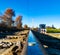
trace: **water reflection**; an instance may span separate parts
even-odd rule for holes
[[[40,48],[39,49],[39,45],[34,36],[32,32],[30,31],[28,38],[28,46],[27,55],[43,55],[43,54]]]

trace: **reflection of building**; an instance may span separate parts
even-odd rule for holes
[[[39,32],[42,33],[46,33],[46,24],[40,24],[39,27]]]

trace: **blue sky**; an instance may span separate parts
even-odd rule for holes
[[[23,25],[26,24],[31,27],[34,26],[35,27],[40,25],[38,24],[46,24],[47,26],[51,26],[52,24],[56,27],[59,28],[60,26],[60,0],[0,0],[0,12],[4,13],[4,12],[7,8],[11,8],[15,10],[16,18],[18,15],[22,15],[24,17],[22,19]],[[14,19],[15,21],[15,16]]]

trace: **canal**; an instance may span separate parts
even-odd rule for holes
[[[27,51],[27,55],[44,55],[42,51],[39,46],[40,45],[31,31],[29,33],[28,40],[28,44]]]

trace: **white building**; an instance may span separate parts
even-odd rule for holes
[[[39,27],[39,32],[42,33],[46,33],[46,24],[40,24]]]

